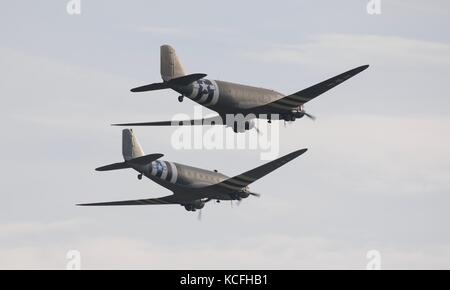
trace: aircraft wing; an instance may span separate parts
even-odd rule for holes
[[[219,183],[213,185],[206,188],[208,191],[213,192],[218,191],[224,193],[228,193],[235,192],[241,190],[245,187],[268,174],[273,171],[289,162],[301,155],[308,150],[305,148],[291,153],[258,167],[236,176],[225,180]]]
[[[353,69],[331,78],[322,82],[300,91],[275,101],[263,106],[270,110],[277,109],[284,111],[289,110],[289,111],[298,107],[324,93],[340,84],[363,71],[369,67],[369,65],[365,65]]]
[[[132,200],[119,201],[107,202],[92,203],[82,204],[78,204],[78,206],[115,206],[138,205],[153,205],[176,204],[182,204],[186,203],[186,200],[179,197],[180,196],[173,195],[169,195],[171,196],[167,196],[159,198],[144,199]]]
[[[223,122],[221,117],[217,115],[218,116],[209,117],[200,119],[182,120],[163,121],[147,122],[126,123],[116,124],[112,124],[112,126],[167,126],[182,126],[205,125],[223,125]]]

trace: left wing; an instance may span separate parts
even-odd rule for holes
[[[116,206],[137,205],[153,205],[155,204],[159,205],[164,204],[183,204],[187,202],[185,199],[181,199],[181,198],[175,195],[169,195],[171,196],[167,196],[159,198],[144,199],[132,200],[119,201],[107,202],[92,203],[82,204],[78,204],[78,206]]]
[[[364,65],[348,71],[329,79],[305,89],[275,101],[262,106],[271,111],[278,109],[278,110],[283,111],[295,109],[309,101],[324,93],[340,84],[363,71],[369,67],[369,65]]]
[[[148,122],[126,123],[116,124],[112,124],[112,126],[167,126],[181,126],[208,125],[223,125],[223,121],[222,117],[217,115],[218,116],[209,117],[200,119],[182,120],[162,121]]]
[[[225,180],[204,189],[212,192],[218,191],[224,193],[228,193],[235,192],[241,190],[250,184],[263,177],[273,171],[289,162],[298,157],[308,150],[305,148],[291,153],[258,167],[244,173],[231,178]]]

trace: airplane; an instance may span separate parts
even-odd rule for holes
[[[97,171],[107,171],[131,168],[137,171],[139,181],[144,176],[174,193],[165,197],[132,200],[79,204],[77,206],[116,206],[139,205],[168,205],[177,204],[182,206],[188,211],[192,211],[201,210],[208,201],[215,200],[216,202],[225,201],[240,201],[251,196],[259,197],[261,195],[250,191],[249,185],[266,175],[301,155],[307,151],[307,149],[298,150],[239,175],[230,178],[216,170],[212,171],[193,167],[174,162],[159,160],[164,155],[158,153],[145,155],[139,142],[132,129],[124,129],[122,132],[122,154],[125,161],[96,168]]]
[[[370,65],[364,65],[353,69],[290,95],[286,95],[273,90],[217,80],[206,79],[206,74],[202,73],[186,74],[185,69],[178,57],[174,48],[168,45],[162,45],[160,49],[160,69],[163,82],[146,85],[131,89],[132,92],[143,92],[166,89],[171,89],[179,93],[178,101],[182,102],[186,97],[197,103],[218,113],[218,116],[211,117],[195,120],[167,121],[132,123],[112,124],[114,126],[168,126],[191,125],[224,125],[232,128],[237,133],[256,128],[254,118],[267,119],[270,124],[273,117],[289,122],[293,122],[297,119],[306,116],[314,120],[314,116],[305,111],[304,104],[363,71]],[[238,116],[236,115],[249,117],[244,119],[226,119],[227,116]]]

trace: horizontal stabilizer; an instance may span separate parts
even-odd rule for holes
[[[150,163],[164,156],[163,154],[157,153],[156,154],[152,154],[141,156],[136,158],[130,159],[124,162],[116,163],[100,167],[95,169],[97,171],[107,171],[123,169],[130,168],[132,167],[132,164],[141,165],[145,165]]]
[[[143,92],[157,90],[166,89],[171,87],[167,84],[169,83],[154,83],[152,84],[146,85],[131,89],[131,92]]]
[[[148,164],[164,156],[163,154],[157,153],[155,154],[151,154],[142,156],[132,159],[128,160],[127,163],[137,164],[142,165]]]
[[[94,169],[97,171],[107,171],[123,169],[130,168],[130,164],[129,164],[125,162],[122,162],[118,163],[111,164],[104,166]]]
[[[197,74],[193,74],[187,75],[172,79],[166,82],[158,83],[154,83],[147,85],[142,86],[131,89],[131,92],[142,92],[158,90],[170,88],[180,86],[186,86],[194,82],[207,76],[206,74],[200,73],[195,73]]]
[[[196,74],[191,74],[183,76],[169,80],[167,83],[171,86],[175,85],[176,86],[185,86],[190,84],[207,76],[207,74],[199,73],[194,73]]]

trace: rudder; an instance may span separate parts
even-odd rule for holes
[[[132,159],[145,155],[140,144],[138,140],[131,129],[124,129],[122,132],[122,151],[123,157],[126,161]]]
[[[160,54],[161,58],[160,60],[161,68],[161,76],[164,82],[171,80],[171,79],[180,77],[186,75],[185,70],[179,59],[176,54],[175,49],[169,45],[162,45]]]

